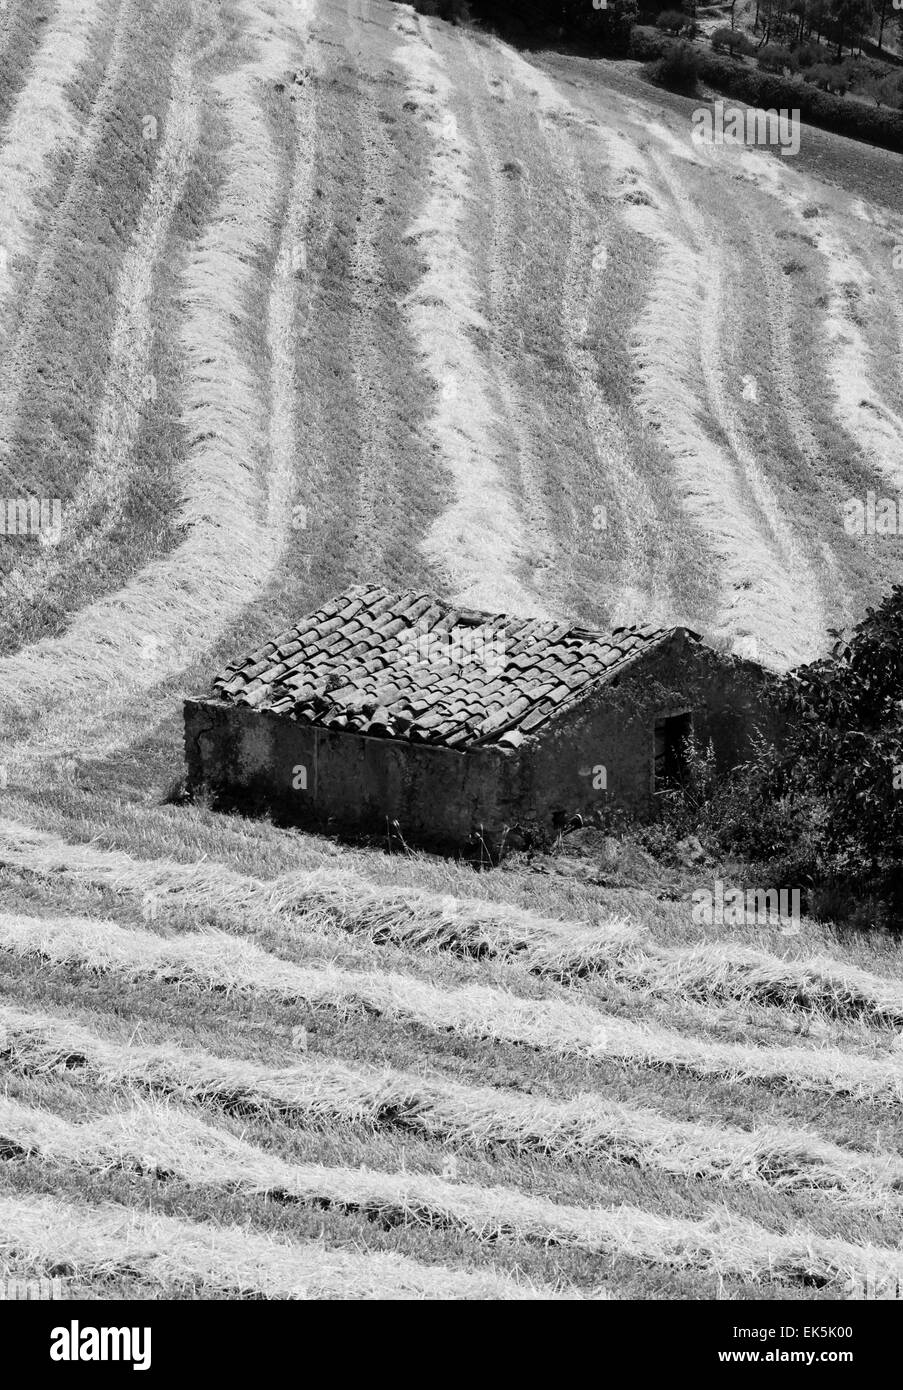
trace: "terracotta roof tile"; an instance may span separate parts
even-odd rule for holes
[[[229,665],[214,682],[214,694],[223,701],[241,703],[334,730],[366,732],[373,736],[436,743],[461,749],[492,743],[515,748],[531,732],[559,714],[593,688],[608,682],[620,668],[663,642],[677,630],[648,626],[605,633],[548,621],[510,617],[458,608],[418,589],[394,593],[380,587],[359,585],[347,590],[256,651]]]

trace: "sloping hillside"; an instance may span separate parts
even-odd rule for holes
[[[799,158],[692,143],[691,102],[652,90],[630,66],[532,55],[379,0],[47,0],[38,23],[27,0],[8,0],[0,19],[0,225],[0,458],[6,496],[61,500],[61,534],[0,536],[0,1059],[0,1262],[18,1275],[70,1264],[76,1292],[150,1294],[424,1296],[830,1297],[902,1274],[903,975],[897,950],[806,923],[795,937],[763,927],[699,929],[683,898],[515,865],[490,874],[429,857],[346,847],[164,798],[182,768],[180,699],[205,688],[217,668],[351,582],[422,585],[470,605],[605,624],[682,621],[781,667],[825,649],[827,628],[857,614],[901,572],[900,540],[846,534],[843,503],[898,487],[903,429],[903,300],[893,252],[903,233],[892,159],[807,131]]]

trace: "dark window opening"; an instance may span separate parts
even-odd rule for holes
[[[692,729],[692,716],[690,711],[656,720],[654,728],[654,786],[657,791],[680,785],[685,780],[687,768],[687,747]]]

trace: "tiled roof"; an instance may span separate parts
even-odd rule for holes
[[[547,621],[520,619],[457,608],[429,594],[411,589],[397,594],[376,586],[357,586],[328,602],[291,629],[219,674],[214,684],[214,696],[331,729],[438,744],[461,749],[491,742],[514,746],[597,684],[609,680],[622,666],[665,641],[676,629],[620,628],[609,634]]]

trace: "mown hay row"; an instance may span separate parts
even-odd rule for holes
[[[310,930],[331,927],[366,935],[378,943],[452,950],[462,955],[512,957],[543,973],[567,976],[588,972],[611,944],[640,938],[641,931],[618,916],[597,924],[546,917],[515,906],[409,888],[382,887],[344,868],[301,871],[264,881],[207,860],[191,865],[172,860],[138,860],[124,852],[68,843],[59,836],[0,819],[0,864],[50,878],[62,873],[114,892],[137,894],[154,904],[156,915],[163,921],[168,908],[211,915],[226,912],[250,931],[260,913],[298,915]]]
[[[537,166],[532,164],[528,178],[511,181],[513,147],[517,140],[508,113],[499,134],[491,108],[502,103],[501,87],[488,64],[488,50],[463,28],[447,32],[433,31],[434,40],[440,41],[456,70],[455,99],[477,160],[473,171],[483,190],[480,208],[472,208],[468,236],[486,244],[477,266],[481,274],[481,298],[489,328],[486,381],[505,439],[503,461],[513,481],[523,522],[530,536],[531,582],[555,616],[570,611],[566,585],[572,554],[573,499],[561,499],[554,465],[545,446],[546,421],[537,410],[546,403],[537,393],[535,380],[523,381],[531,375],[531,354],[526,345],[524,308],[537,290],[535,282],[527,289],[527,274],[532,243],[548,237],[548,228],[537,226],[535,205]],[[549,292],[556,282],[550,247],[542,246],[547,281],[541,289]],[[547,350],[554,356],[551,340],[546,338]],[[520,112],[515,112],[514,123],[520,124]]]
[[[424,1265],[392,1253],[359,1253],[327,1246],[321,1242],[293,1243],[231,1225],[221,1226],[157,1215],[117,1204],[78,1204],[19,1194],[0,1198],[0,1262],[12,1276],[44,1276],[66,1265],[76,1280],[108,1280],[136,1276],[165,1292],[198,1288],[208,1297],[245,1294],[274,1299],[509,1299],[561,1297],[557,1291],[521,1283],[500,1273],[454,1269],[440,1265]]]
[[[281,509],[278,528],[269,524],[259,481],[266,476],[268,408],[260,364],[249,355],[244,335],[253,334],[258,302],[265,301],[281,212],[280,165],[264,102],[276,82],[285,82],[306,36],[313,4],[293,9],[281,20],[264,0],[243,0],[244,38],[253,56],[212,83],[209,92],[230,135],[216,209],[193,249],[184,275],[182,345],[188,367],[183,417],[189,447],[183,469],[183,500],[178,519],[187,536],[173,553],[148,566],[125,587],[79,612],[62,638],[43,640],[2,662],[2,703],[22,713],[38,701],[46,720],[28,753],[48,756],[106,722],[96,694],[102,689],[109,709],[120,708],[128,692],[149,688],[183,667],[190,653],[208,645],[267,579],[280,555],[291,521],[290,508]],[[65,703],[54,721],[45,717],[60,700]]]
[[[37,875],[70,874],[93,885],[150,898],[163,921],[167,907],[209,915],[233,913],[246,930],[265,912],[300,916],[300,924],[312,930],[333,927],[405,947],[445,949],[464,956],[511,959],[540,974],[563,980],[594,974],[628,988],[666,998],[725,999],[804,1010],[839,1019],[858,1018],[873,1025],[903,1025],[903,985],[826,956],[785,959],[738,944],[715,942],[688,948],[659,947],[640,927],[615,916],[598,923],[544,917],[519,907],[409,888],[383,887],[345,869],[302,871],[265,882],[208,861],[191,866],[171,860],[137,860],[122,852],[70,844],[58,836],[0,820],[0,863]]]
[[[442,1077],[357,1065],[308,1054],[298,1066],[281,1068],[184,1050],[177,1046],[123,1045],[66,1019],[0,1007],[0,1061],[25,1075],[63,1069],[70,1076],[83,1074],[107,1086],[219,1107],[232,1113],[287,1116],[313,1126],[346,1123],[409,1131],[437,1141],[482,1149],[499,1146],[520,1153],[541,1153],[554,1158],[596,1158],[680,1176],[791,1189],[832,1191],[864,1203],[883,1203],[903,1189],[903,1160],[892,1154],[856,1153],[828,1142],[809,1131],[764,1126],[750,1130],[673,1120],[650,1110],[622,1105],[586,1092],[563,1102],[486,1087],[471,1087]]]
[[[701,324],[700,351],[706,387],[715,423],[726,442],[744,492],[760,521],[763,537],[776,554],[783,584],[794,600],[793,619],[800,630],[793,652],[796,660],[813,659],[820,653],[820,635],[829,624],[819,577],[790,518],[785,520],[785,507],[759,463],[756,446],[742,425],[737,403],[729,399],[729,388],[738,389],[725,365],[728,358],[726,339],[732,303],[726,284],[726,269],[722,254],[710,255],[713,226],[699,211],[696,201],[687,194],[685,174],[669,168],[672,152],[651,154],[650,158],[670,196],[673,205],[696,247],[707,247],[706,270],[712,303]]]
[[[903,1255],[900,1251],[823,1238],[806,1229],[778,1235],[744,1219],[714,1213],[701,1221],[660,1217],[635,1207],[587,1208],[563,1204],[507,1187],[487,1187],[414,1172],[387,1172],[290,1163],[176,1108],[142,1104],[80,1124],[71,1124],[49,1113],[0,1098],[0,1138],[19,1155],[76,1164],[97,1173],[111,1166],[172,1175],[192,1185],[220,1188],[366,1212],[378,1219],[457,1228],[482,1240],[508,1239],[569,1245],[613,1257],[626,1255],[679,1269],[700,1268],[749,1279],[774,1278],[848,1284],[870,1277],[888,1285],[903,1277]]]
[[[113,970],[129,981],[156,980],[176,982],[183,988],[257,994],[347,1012],[360,1008],[433,1031],[450,1029],[463,1037],[495,1040],[588,1059],[615,1058],[639,1064],[687,1071],[695,1075],[755,1079],[890,1104],[903,1101],[903,1055],[879,1061],[833,1048],[766,1048],[701,1039],[608,1016],[581,1003],[562,999],[525,999],[498,987],[470,986],[447,990],[402,974],[343,971],[331,966],[311,967],[294,964],[217,931],[168,937],[123,928],[112,922],[75,918],[43,919],[5,914],[0,915],[0,950],[103,973]]]
[[[118,278],[115,317],[109,349],[109,366],[95,428],[92,459],[65,511],[67,543],[61,549],[45,548],[35,564],[31,559],[8,576],[7,621],[13,625],[42,592],[102,554],[121,521],[130,485],[130,465],[145,408],[144,394],[149,377],[153,334],[150,314],[155,279],[174,215],[181,199],[199,135],[198,87],[191,60],[190,41],[186,39],[176,53],[160,151],[131,243],[125,252]],[[86,524],[99,507],[103,510],[86,531]]]
[[[742,150],[741,161],[756,183],[788,213],[823,258],[823,280],[826,287],[824,325],[829,350],[828,373],[835,417],[848,436],[869,456],[890,486],[903,487],[903,465],[900,461],[903,442],[903,420],[877,393],[874,380],[873,351],[863,331],[863,312],[871,287],[871,274],[852,248],[856,245],[856,230],[840,225],[825,205],[822,187],[812,179],[753,150]]]
[[[0,344],[7,343],[13,318],[8,309],[15,288],[16,268],[29,256],[35,231],[43,214],[47,187],[53,175],[53,158],[72,154],[81,134],[81,125],[66,94],[88,56],[91,42],[99,32],[104,7],[101,0],[66,1],[56,6],[7,124],[0,154],[0,186],[4,190],[0,210],[0,243],[5,253],[0,260]]]
[[[406,95],[431,138],[426,205],[408,232],[423,256],[425,272],[406,300],[408,320],[427,371],[437,386],[437,403],[428,427],[453,486],[453,500],[432,526],[422,546],[426,556],[446,578],[457,602],[491,611],[542,615],[538,600],[517,578],[530,550],[517,509],[499,465],[499,422],[481,382],[488,370],[474,344],[474,335],[487,328],[480,314],[473,266],[463,233],[468,201],[473,198],[473,153],[450,106],[451,83],[441,56],[430,39],[431,27],[408,6],[399,6],[402,16],[395,25],[403,40],[395,56],[406,77]]]
[[[797,614],[798,596],[780,572],[773,548],[753,508],[739,506],[742,499],[734,460],[711,440],[702,423],[711,404],[701,351],[704,316],[720,314],[714,285],[708,282],[704,253],[712,248],[695,245],[690,230],[664,208],[639,140],[613,127],[606,114],[598,120],[574,109],[549,77],[507,46],[497,45],[518,87],[536,97],[539,112],[556,122],[588,129],[603,144],[620,210],[628,226],[654,243],[659,258],[651,292],[636,328],[634,349],[640,418],[658,434],[673,463],[675,485],[687,517],[698,527],[717,562],[719,590],[718,630],[729,636],[754,632],[763,650],[770,649],[779,663],[801,658],[798,647],[802,627]]]

